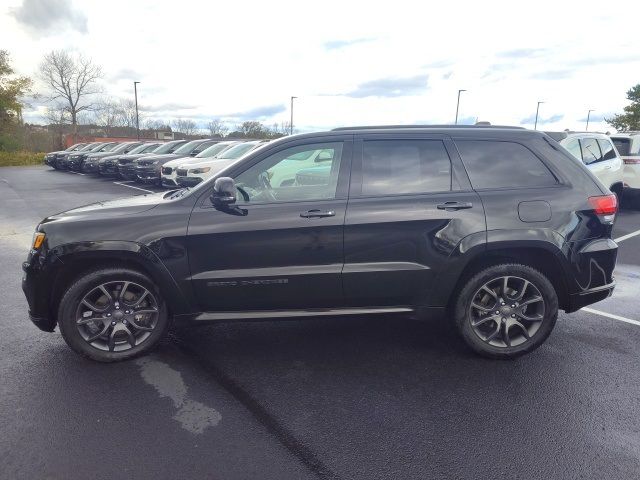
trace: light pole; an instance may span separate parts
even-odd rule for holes
[[[136,121],[137,139],[140,140],[139,121],[138,107],[137,92],[137,84],[142,83],[138,81],[134,81],[134,87],[135,103],[136,117]]]
[[[538,117],[540,104],[546,103],[543,101],[538,101],[537,104],[536,114],[535,119],[534,130],[537,130]]]
[[[586,122],[586,126],[585,131],[588,131],[589,124],[590,118],[590,114],[592,111],[596,111],[594,109],[590,109],[589,108]]]
[[[290,99],[291,104],[290,109],[290,135],[294,134],[293,133],[293,115],[294,103],[294,99],[299,98],[295,96],[291,96],[291,101]]]
[[[455,125],[459,124],[458,123],[458,116],[460,99],[460,95],[462,92],[466,92],[466,90],[464,89],[460,89],[459,91],[458,89],[457,101],[456,112],[455,121]]]

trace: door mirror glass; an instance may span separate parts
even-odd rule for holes
[[[221,177],[215,180],[213,192],[210,198],[213,205],[220,207],[221,206],[226,206],[234,204],[236,201],[236,189],[234,179],[227,177]]]

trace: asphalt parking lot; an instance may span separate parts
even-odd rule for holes
[[[104,366],[78,357],[64,343],[60,335],[41,332],[28,321],[26,302],[20,289],[21,269],[35,225],[45,216],[83,204],[137,194],[154,188],[56,171],[43,167],[0,168],[0,281],[3,286],[0,331],[0,478],[258,478],[397,479],[456,478],[544,479],[553,478],[609,479],[638,478],[640,471],[640,301],[640,221],[640,210],[623,210],[618,216],[614,235],[620,245],[615,296],[572,315],[561,314],[551,338],[535,353],[511,362],[487,361],[471,354],[446,322],[393,317],[222,324],[173,333],[154,354],[132,362]]]

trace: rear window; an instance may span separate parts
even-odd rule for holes
[[[451,163],[443,142],[439,140],[373,140],[364,142],[363,150],[362,181],[362,195],[380,195],[425,193],[447,191],[451,190]]]
[[[499,141],[456,140],[456,144],[470,178],[473,187],[478,189],[530,187],[557,185],[556,179],[544,163],[527,148],[519,143]]]
[[[602,160],[602,154],[600,150],[597,140],[593,138],[581,138],[582,154],[584,163],[588,165]]]
[[[630,150],[631,150],[631,139],[624,137],[612,137],[613,142],[619,152],[621,156],[627,156],[632,154]]]
[[[598,143],[600,147],[602,154],[602,160],[610,160],[616,158],[616,153],[612,144],[609,140],[602,139],[598,139]]]

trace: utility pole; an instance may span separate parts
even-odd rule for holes
[[[535,119],[534,130],[537,130],[537,126],[538,120],[539,110],[540,104],[546,103],[543,101],[538,101],[537,104],[536,114]]]
[[[590,118],[590,114],[592,111],[596,111],[594,109],[590,109],[589,108],[586,122],[586,126],[585,131],[588,131]]]
[[[294,134],[293,133],[293,122],[294,116],[293,118],[294,103],[294,99],[299,98],[295,96],[291,96],[291,101],[290,99],[291,104],[290,109],[290,135]]]
[[[464,89],[460,89],[459,91],[458,89],[457,102],[455,120],[455,125],[459,124],[458,123],[458,116],[460,100],[460,96],[462,92],[466,92],[466,90]]]
[[[137,139],[140,140],[139,121],[138,107],[137,92],[137,84],[142,83],[138,81],[134,81],[134,89],[135,101],[136,117],[136,121]]]

